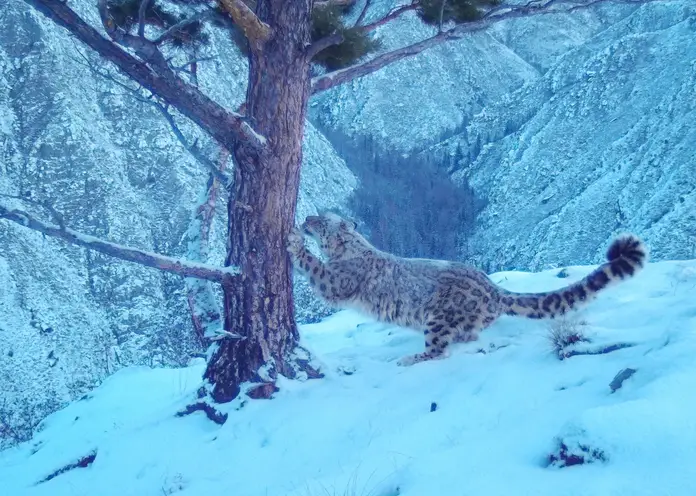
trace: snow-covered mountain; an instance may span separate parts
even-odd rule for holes
[[[378,136],[385,148],[459,158],[452,179],[468,182],[486,205],[461,252],[473,262],[490,270],[517,268],[527,270],[573,263],[593,263],[601,260],[603,248],[617,231],[630,230],[644,237],[656,259],[694,258],[696,251],[696,47],[696,3],[691,0],[669,0],[637,5],[607,3],[562,15],[547,15],[507,21],[487,30],[441,46],[319,96],[312,111],[320,125],[351,135]],[[389,48],[411,43],[433,33],[433,28],[424,27],[413,14],[379,31]],[[376,1],[375,17],[388,9],[394,2]]]
[[[184,368],[131,367],[117,372],[93,392],[46,419],[32,441],[0,453],[0,476],[5,494],[16,496],[114,496],[159,494],[273,496],[367,495],[374,496],[414,496],[463,494],[556,496],[617,495],[648,496],[690,496],[696,483],[695,355],[696,351],[696,261],[651,263],[634,279],[602,292],[593,303],[564,323],[567,329],[588,340],[567,346],[561,361],[548,340],[554,327],[547,322],[504,317],[482,333],[479,341],[454,346],[450,358],[402,368],[396,365],[397,358],[423,350],[423,333],[377,324],[353,312],[341,312],[320,323],[302,326],[300,334],[326,370],[326,379],[283,383],[275,398],[225,405],[230,417],[222,427],[212,423],[200,412],[183,418],[174,415],[194,398],[205,365],[201,363]],[[567,278],[558,278],[556,269],[536,274],[512,272],[492,274],[493,280],[510,290],[543,291],[559,288],[586,275],[592,267],[568,266]]]

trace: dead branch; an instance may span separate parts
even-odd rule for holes
[[[446,0],[441,0],[441,3],[439,15],[438,29],[438,33],[442,32],[443,28],[444,14],[446,4]]]
[[[189,144],[177,124],[172,114],[168,111],[167,107],[156,101],[150,100],[155,108],[160,111],[172,130],[173,133],[182,146],[198,161],[205,166],[212,173],[214,177],[224,185],[225,189],[229,188],[232,183],[232,178],[219,169],[212,160],[211,160],[200,150],[195,141],[193,144]]]
[[[15,209],[11,210],[0,204],[0,218],[8,220],[48,236],[60,239],[68,243],[90,249],[123,260],[154,268],[184,277],[190,277],[207,280],[223,284],[231,283],[240,271],[235,267],[219,267],[183,260],[125,246],[80,233],[71,229],[48,224],[37,219],[27,212]]]
[[[171,26],[156,38],[153,42],[155,45],[159,45],[171,38],[175,34],[188,26],[198,22],[202,22],[212,17],[214,14],[214,10],[205,10],[198,13]]]
[[[205,57],[199,57],[189,60],[183,64],[173,67],[174,71],[186,70],[186,68],[194,64],[199,64],[197,63],[215,60],[216,57],[212,56],[207,56]]]
[[[207,168],[215,177],[219,181],[224,185],[227,190],[232,183],[232,178],[217,168],[213,161],[208,158],[198,147],[195,142],[190,144],[179,127],[167,106],[156,99],[153,93],[150,98],[144,97],[141,93],[141,88],[134,88],[120,81],[110,73],[101,71],[89,59],[89,58],[78,49],[77,51],[80,56],[85,62],[83,63],[76,60],[76,62],[87,67],[91,71],[95,74],[113,83],[126,91],[135,99],[140,102],[151,106],[158,110],[163,116],[169,125],[174,135],[187,152],[196,160]]]
[[[357,27],[361,25],[370,8],[372,0],[366,0],[362,10],[357,19],[353,27]]]
[[[221,321],[221,312],[209,281],[195,279],[186,279],[187,300],[191,314],[193,325],[200,343],[205,344],[209,340],[215,337],[215,333],[224,327]],[[187,259],[206,262],[208,258],[211,228],[215,213],[220,184],[212,174],[207,183],[203,199],[195,210],[187,231],[188,244]],[[224,171],[230,158],[229,152],[221,147],[217,170]]]
[[[511,19],[538,15],[565,14],[603,3],[612,3],[636,5],[667,1],[663,0],[547,0],[543,3],[533,2],[523,5],[504,5],[493,9],[487,13],[479,20],[458,25],[414,44],[379,55],[366,62],[331,72],[312,79],[312,93],[315,94],[375,72],[395,62],[417,55],[424,51],[447,41],[459,39],[471,33],[484,30],[496,23]],[[361,28],[367,29],[377,23],[383,24],[388,15],[384,18]],[[557,7],[564,5],[568,7]]]
[[[65,229],[65,225],[63,216],[54,208],[50,202],[46,200],[38,201],[31,198],[30,193],[23,196],[17,195],[4,194],[0,194],[0,196],[11,199],[19,200],[39,207],[49,212],[51,216],[61,229]]]
[[[109,14],[107,0],[98,0],[98,8],[101,21],[103,26],[107,33],[113,41],[121,45],[132,49],[140,58],[161,75],[165,76],[169,76],[173,75],[165,58],[154,43],[144,37],[144,25],[143,28],[143,36],[135,36],[116,25],[113,19]]]
[[[356,0],[315,0],[314,4],[314,8],[321,8],[329,6],[339,6],[346,7],[350,6],[354,4]]]
[[[335,32],[327,36],[318,40],[310,45],[306,52],[307,60],[311,60],[319,53],[325,49],[331,46],[341,44],[344,40],[344,36],[339,32]]]
[[[364,63],[337,70],[320,76],[312,78],[312,93],[315,94],[345,83],[377,71],[393,63],[411,56],[417,55],[427,49],[440,44],[450,39],[455,39],[459,37],[454,35],[450,30],[448,30],[426,39],[420,42],[380,55]]]
[[[222,9],[229,14],[237,26],[241,28],[251,47],[256,50],[260,50],[265,42],[271,37],[272,31],[269,25],[261,21],[251,9],[241,0],[217,0]]]
[[[242,115],[224,108],[209,98],[194,86],[187,83],[170,70],[164,74],[149,66],[145,59],[140,60],[122,49],[115,43],[105,38],[79,16],[62,0],[23,0],[59,25],[67,29],[82,42],[97,52],[105,59],[115,64],[123,73],[170,105],[176,108],[229,150],[233,150],[238,145],[243,144],[258,151],[265,146],[266,139],[254,130]],[[116,31],[112,19],[106,19],[111,31]],[[127,35],[134,39],[139,40],[137,36]],[[148,41],[151,46],[157,49],[156,45]]]
[[[418,1],[413,1],[412,3],[405,5],[400,6],[393,9],[386,15],[382,18],[378,20],[368,24],[361,26],[356,27],[361,31],[364,32],[370,32],[375,30],[376,28],[396,19],[406,13],[412,11],[416,10],[419,6]]]
[[[138,28],[138,35],[141,39],[145,37],[145,22],[146,12],[152,0],[142,0],[139,7]]]
[[[667,0],[533,0],[523,5],[512,5],[504,3],[487,11],[481,19],[495,18],[503,15],[505,19],[542,14],[568,13],[587,8],[601,3],[632,4],[637,5]],[[566,5],[569,7],[557,9],[553,7]]]

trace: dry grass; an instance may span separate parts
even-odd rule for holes
[[[585,320],[574,317],[565,316],[551,322],[549,325],[548,339],[552,350],[557,357],[562,361],[567,355],[568,351],[574,347],[578,343],[591,341],[586,335],[585,328],[589,325]]]

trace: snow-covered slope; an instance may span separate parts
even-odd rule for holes
[[[90,70],[88,63],[116,78],[117,73],[68,34],[20,0],[9,0],[0,7],[0,194],[32,194],[33,199],[50,202],[72,228],[113,241],[174,256],[186,255],[186,232],[194,208],[206,187],[207,171],[185,151],[158,110],[133,98],[128,91]],[[24,400],[22,411],[15,410],[14,417],[37,421],[57,405],[84,392],[120,366],[132,364],[185,364],[195,345],[182,279],[61,244],[9,222],[0,221],[0,391],[13,401]],[[357,181],[322,134],[307,126],[300,198],[297,215],[300,219],[320,208],[342,207]],[[236,108],[245,96],[246,63],[230,40],[215,31],[209,52],[213,60],[200,63],[199,82],[206,92],[228,108]],[[221,198],[213,230],[210,263],[223,263],[225,247],[225,197]],[[305,321],[322,309],[301,281],[298,285],[299,317]],[[216,147],[192,125],[176,115],[181,130],[191,144],[197,137],[212,160],[218,157]],[[94,0],[71,0],[71,4],[95,26],[99,24]],[[35,207],[0,198],[6,204],[31,209]],[[51,221],[47,211],[37,210],[37,215]]]
[[[221,428],[198,414],[180,419],[173,415],[193,399],[204,365],[178,369],[132,367],[119,371],[87,397],[48,417],[34,440],[0,454],[0,473],[4,494],[66,496],[139,496],[151,494],[275,496],[347,495],[410,496],[475,494],[496,495],[691,495],[696,484],[696,416],[696,366],[696,261],[651,263],[637,278],[607,290],[571,322],[591,341],[575,345],[574,352],[604,350],[603,354],[571,356],[560,361],[549,348],[549,323],[504,317],[483,333],[479,342],[458,345],[448,359],[402,368],[395,365],[397,358],[423,349],[421,333],[377,324],[353,312],[343,312],[301,329],[304,340],[324,365],[326,379],[283,383],[276,399],[231,405],[227,422]],[[585,275],[591,267],[568,267],[568,278],[557,278],[555,270],[537,274],[510,272],[494,274],[492,279],[511,290],[538,291],[558,288]],[[562,445],[566,447],[565,460],[577,455],[592,463],[563,467],[549,460],[560,455]],[[636,371],[613,391],[610,385],[624,369]],[[86,467],[54,473],[81,460]],[[631,346],[610,351],[617,343]]]

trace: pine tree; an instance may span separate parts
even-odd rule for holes
[[[640,4],[651,0],[558,0],[508,6],[493,0],[415,0],[393,9],[382,18],[371,20],[370,0],[361,0],[359,12],[356,0],[130,0],[97,0],[97,9],[108,39],[82,19],[65,0],[24,0],[120,70],[167,105],[177,109],[231,153],[235,160],[234,185],[228,204],[228,252],[224,268],[191,263],[87,237],[68,228],[60,216],[57,225],[44,222],[25,212],[0,206],[0,217],[74,244],[187,277],[195,277],[223,285],[225,330],[208,364],[201,401],[191,409],[204,409],[213,420],[222,421],[208,400],[227,403],[242,392],[254,398],[269,398],[276,390],[275,381],[279,374],[289,378],[321,376],[311,364],[309,354],[300,348],[294,316],[290,265],[285,249],[287,236],[294,224],[307,105],[312,95],[377,71],[387,65],[510,18],[573,10],[602,1]],[[181,72],[174,69],[165,53],[172,49],[191,50],[206,43],[211,29],[227,29],[248,55],[249,70],[247,96],[242,109],[234,111],[209,98]],[[378,28],[402,16],[414,14],[437,28],[435,35],[411,45],[382,54],[377,36]],[[317,74],[312,68],[318,64],[327,72]],[[357,15],[357,20],[349,24],[346,19]]]

